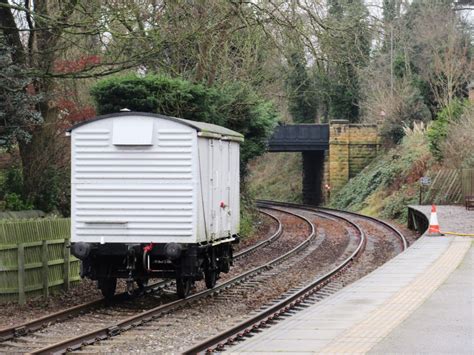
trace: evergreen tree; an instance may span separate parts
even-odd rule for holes
[[[288,93],[288,109],[295,123],[310,123],[315,122],[318,106],[318,99],[314,87],[315,84],[308,74],[303,51],[294,51],[290,54],[288,62],[289,66],[289,72],[286,81],[286,89]]]
[[[328,5],[328,15],[326,19],[327,26],[333,29],[327,36],[322,38],[322,50],[327,60],[326,73],[327,78],[326,83],[326,100],[330,119],[347,119],[355,123],[359,118],[359,107],[360,91],[358,75],[359,69],[364,67],[368,64],[371,38],[368,23],[368,11],[362,0],[329,0]]]
[[[31,139],[30,128],[42,123],[42,117],[40,113],[34,109],[35,105],[39,100],[39,96],[28,90],[29,86],[32,82],[32,78],[28,77],[24,68],[14,64],[12,60],[12,49],[6,45],[3,36],[0,36],[0,115],[1,143],[10,149],[19,142],[27,142]]]
[[[241,147],[240,155],[242,180],[246,175],[248,162],[265,151],[267,142],[279,118],[272,102],[264,99],[248,84],[236,81],[223,85],[209,86],[180,79],[157,75],[147,75],[143,77],[132,75],[114,77],[100,81],[92,88],[91,93],[97,104],[97,111],[101,114],[114,113],[125,107],[133,111],[151,112],[220,125],[236,131],[244,135],[245,140]]]

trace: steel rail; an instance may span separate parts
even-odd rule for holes
[[[262,247],[272,243],[280,237],[281,233],[282,225],[280,221],[274,216],[262,210],[259,210],[259,212],[269,217],[274,220],[277,224],[277,230],[273,235],[268,238],[253,245],[239,252],[234,255],[233,260],[238,260],[251,254],[258,249]]]
[[[123,292],[114,296],[112,300],[99,299],[91,301],[49,314],[42,317],[6,328],[0,329],[0,343],[30,334],[53,324],[66,320],[97,308],[123,301],[129,296],[127,292]],[[275,241],[281,234],[282,225],[278,219],[269,213],[261,210],[259,212],[269,217],[275,221],[277,226],[277,231],[268,238],[239,252],[234,255],[234,260],[238,260],[247,256],[258,249]],[[143,292],[147,294],[155,292],[168,286],[175,282],[172,280],[165,280],[146,286]]]
[[[342,213],[352,215],[359,218],[366,219],[370,220],[376,223],[384,226],[388,229],[392,231],[399,238],[402,245],[402,249],[405,250],[408,248],[408,242],[405,236],[395,227],[389,223],[385,221],[375,217],[360,214],[355,212],[342,210],[333,209],[333,208],[322,207],[304,204],[298,204],[289,202],[285,202],[266,200],[257,200],[257,204],[263,205],[268,204],[280,206],[284,207],[284,206],[309,210],[314,211],[328,211],[336,213]]]
[[[384,225],[387,229],[389,229],[396,234],[400,241],[401,242],[403,251],[407,249],[409,244],[405,236],[395,227],[389,223],[383,220],[379,219],[375,217],[363,215],[355,212],[347,211],[340,211],[335,209],[325,208],[316,208],[322,211],[331,211],[336,213],[339,212],[345,214],[353,215],[354,216],[359,218],[366,219],[370,220],[378,224]]]
[[[118,303],[131,296],[126,292],[123,293],[117,294],[110,300],[106,300],[102,298],[91,301],[49,314],[39,318],[16,325],[11,327],[0,329],[0,343],[14,338],[24,336],[28,334],[42,329],[47,326],[73,317],[102,306]],[[145,287],[143,293],[151,293],[164,288],[171,282],[168,280],[164,280]],[[140,296],[141,294],[131,295],[134,296]]]
[[[353,253],[332,270],[320,277],[316,279],[293,294],[280,301],[250,318],[216,335],[193,347],[186,350],[183,354],[191,354],[206,353],[223,350],[226,345],[229,345],[257,330],[258,328],[266,326],[285,313],[301,304],[309,297],[325,286],[350,266],[352,262],[358,258],[364,250],[367,242],[365,234],[359,226],[348,219],[339,215],[328,212],[321,212],[323,213],[343,220],[357,230],[359,234],[359,243]],[[264,205],[269,206],[268,202]]]
[[[311,232],[305,240],[289,251],[282,255],[265,264],[245,272],[211,289],[202,291],[192,295],[184,299],[180,299],[154,308],[133,316],[111,325],[94,330],[85,334],[79,335],[45,347],[30,352],[30,354],[61,354],[70,351],[78,350],[87,345],[91,345],[98,341],[106,339],[143,324],[158,318],[162,315],[171,312],[197,300],[217,294],[231,287],[272,268],[306,247],[314,238],[316,234],[314,225],[305,217],[295,213],[279,209],[275,207],[265,207],[267,208],[298,217],[304,221],[309,225]],[[283,232],[283,228],[279,228],[274,234],[281,234]]]

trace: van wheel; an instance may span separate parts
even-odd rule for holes
[[[117,280],[117,278],[102,278],[104,279],[99,279],[98,284],[98,286],[104,298],[109,300],[115,295]]]
[[[137,279],[136,282],[138,287],[140,291],[143,291],[148,284],[148,278],[143,278],[145,279]]]
[[[214,288],[214,287],[216,284],[218,273],[216,270],[207,270],[205,273],[205,283],[207,288],[210,289]]]
[[[177,295],[181,298],[186,298],[190,293],[192,286],[192,282],[190,279],[178,277],[176,280]]]

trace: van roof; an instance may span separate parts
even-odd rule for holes
[[[200,122],[188,120],[181,118],[174,117],[151,113],[127,111],[128,112],[120,112],[98,116],[89,120],[78,123],[67,130],[68,133],[79,127],[99,120],[116,117],[129,116],[144,116],[168,120],[178,122],[193,128],[197,131],[199,136],[243,142],[245,137],[239,133],[221,126],[216,125],[204,122]]]

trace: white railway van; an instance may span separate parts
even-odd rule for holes
[[[71,252],[82,261],[81,275],[98,281],[98,285],[105,297],[114,295],[117,278],[126,278],[130,289],[136,281],[141,288],[150,277],[175,278],[177,282],[177,292],[182,297],[187,296],[194,281],[204,279],[208,288],[213,288],[220,272],[227,272],[232,262],[232,243],[238,242],[239,220],[239,147],[244,138],[241,134],[219,126],[159,115],[133,112],[123,112],[103,116],[78,124],[70,129],[71,143]]]

